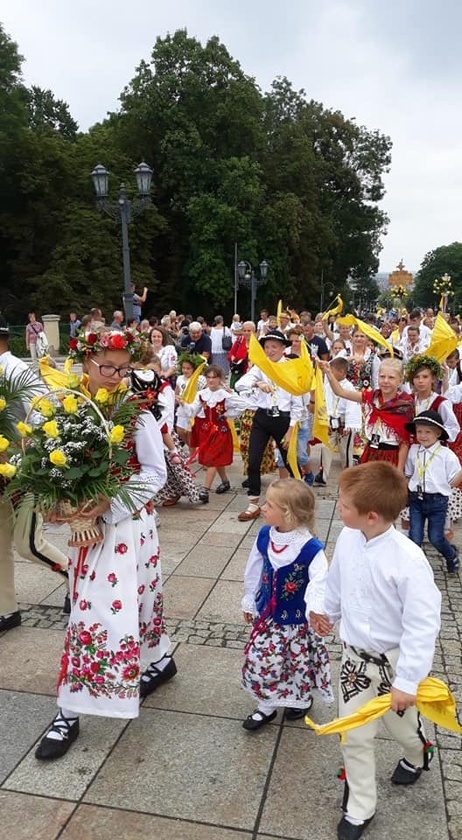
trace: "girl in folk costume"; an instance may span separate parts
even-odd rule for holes
[[[340,386],[333,374],[328,363],[319,363],[321,368],[327,375],[333,393],[338,396],[362,404],[365,417],[366,446],[361,457],[361,463],[372,461],[385,460],[403,470],[411,438],[405,428],[405,424],[412,421],[414,416],[414,401],[412,396],[399,390],[403,380],[402,362],[394,359],[385,359],[380,365],[378,376],[379,388],[372,391],[348,391]]]
[[[417,355],[408,361],[406,368],[406,379],[413,389],[415,404],[415,417],[423,411],[433,410],[438,412],[441,417],[450,442],[456,441],[460,428],[452,407],[451,400],[436,393],[434,389],[439,381],[443,376],[443,371],[437,359],[424,355]]]
[[[36,758],[51,760],[64,755],[79,733],[79,714],[89,714],[122,718],[138,717],[140,698],[150,693],[176,673],[175,663],[169,655],[170,642],[163,621],[162,582],[158,540],[152,503],[153,494],[164,485],[166,474],[161,435],[154,417],[149,411],[141,411],[128,444],[132,451],[133,473],[126,485],[133,483],[140,508],[136,514],[126,508],[119,498],[102,498],[92,509],[78,515],[92,518],[99,515],[103,541],[88,548],[71,549],[69,575],[72,605],[66,634],[58,688],[59,711],[48,733],[42,740],[36,751]],[[128,330],[112,332],[103,329],[80,335],[76,341],[75,358],[82,362],[84,373],[81,386],[93,399],[101,388],[113,394],[120,388],[122,378],[128,375],[131,362],[139,356],[140,344]],[[142,676],[141,670],[141,652],[147,652],[151,664]]]
[[[458,348],[446,358],[446,363],[442,366],[443,374],[443,381],[442,388],[443,394],[452,404],[453,411],[461,430],[454,441],[448,444],[458,457],[462,465],[462,372]]]
[[[328,566],[322,545],[313,535],[315,501],[313,491],[303,482],[290,478],[273,481],[268,489],[265,503],[262,509],[266,524],[261,528],[250,553],[244,577],[245,592],[242,603],[245,621],[254,625],[246,651],[242,674],[242,686],[258,703],[256,710],[243,721],[243,728],[254,732],[276,717],[278,707],[285,707],[285,717],[290,720],[303,718],[313,704],[312,689],[317,689],[325,701],[333,702],[328,654],[325,645],[313,632],[306,618],[310,610],[316,611],[313,604],[323,603],[324,589]]]
[[[231,488],[226,471],[226,466],[232,464],[234,447],[232,433],[227,419],[239,416],[247,405],[246,401],[227,389],[224,385],[224,372],[219,366],[211,364],[205,370],[206,388],[198,393],[193,403],[187,404],[181,399],[180,404],[185,410],[188,415],[193,417],[202,412],[203,417],[200,427],[197,455],[199,464],[206,468],[205,483],[199,493],[200,500],[206,504],[209,500],[209,495],[216,473],[220,476],[221,482],[216,489],[217,494],[225,493]]]
[[[176,431],[180,440],[185,444],[189,446],[190,442],[190,420],[184,408],[179,403],[190,380],[196,368],[202,364],[202,357],[195,355],[183,354],[178,358],[178,363],[181,373],[177,378],[175,392],[175,400],[178,406],[176,418]],[[199,375],[197,382],[197,391],[202,390],[206,384],[205,376]]]

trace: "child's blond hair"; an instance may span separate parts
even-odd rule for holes
[[[404,377],[403,364],[401,361],[395,358],[385,358],[380,364],[379,370],[379,374],[383,367],[391,368],[394,372],[398,374],[402,382]]]
[[[303,481],[292,478],[285,479],[276,479],[270,484],[267,491],[267,496],[282,510],[287,526],[294,531],[297,527],[305,526],[313,533],[315,526],[315,496],[312,490]]]
[[[398,516],[400,512],[408,503],[408,492],[407,481],[403,473],[391,464],[385,461],[373,461],[345,469],[339,475],[339,490],[345,494],[361,516],[372,512],[377,513],[387,523],[392,524]]]

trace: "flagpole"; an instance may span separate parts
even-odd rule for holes
[[[239,280],[238,275],[238,263],[237,259],[238,251],[238,244],[236,241],[234,244],[234,310],[233,314],[237,314],[237,300]]]

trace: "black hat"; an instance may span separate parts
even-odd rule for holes
[[[264,342],[268,339],[279,341],[283,343],[285,347],[291,346],[291,343],[285,335],[278,329],[270,329],[267,333],[259,338],[259,342],[264,348]]]
[[[427,410],[416,416],[414,421],[406,424],[405,425],[406,430],[415,435],[416,430],[416,424],[426,425],[433,428],[437,428],[441,431],[440,438],[442,440],[447,440],[449,436],[444,427],[443,421],[440,414],[436,411],[432,410]]]
[[[6,319],[0,313],[0,337],[8,337],[9,335],[9,328]]]

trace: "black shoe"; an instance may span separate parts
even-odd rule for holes
[[[60,711],[55,718],[48,733],[42,740],[36,750],[35,757],[40,760],[53,760],[62,757],[68,750],[79,734],[79,718],[66,719]],[[49,732],[56,732],[62,735],[60,739],[48,738]]]
[[[309,712],[312,707],[314,698],[310,697],[305,708],[286,708],[285,713],[285,719],[289,721],[293,721],[304,718],[307,713]]]
[[[248,488],[249,486],[249,479],[245,479],[242,483],[241,486],[244,488]]]
[[[369,818],[359,825],[354,825],[347,820],[345,816],[344,816],[337,826],[337,832],[338,840],[358,840],[362,835],[367,826],[369,825],[373,818],[374,817]]]
[[[67,593],[66,593],[62,610],[64,614],[69,615],[71,611],[71,605],[70,596],[69,592]]]
[[[158,688],[162,684],[166,682],[175,676],[178,670],[172,657],[167,666],[162,670],[158,669],[155,664],[151,664],[144,673],[140,681],[140,697],[142,698],[148,696]],[[147,677],[147,679],[143,679],[143,677]]]
[[[456,554],[454,558],[446,560],[446,567],[448,573],[457,573],[459,566],[459,556],[458,551],[455,546],[451,546],[456,550]]]
[[[221,484],[217,486],[216,491],[217,494],[222,494],[230,490],[230,483],[229,481],[225,481],[221,483]]]
[[[203,487],[199,490],[199,500],[203,503],[208,503],[209,501],[209,492],[207,488]]]
[[[6,617],[4,616],[0,616],[0,632],[6,631],[14,628],[20,626],[22,620],[20,611],[15,611],[10,615]]]
[[[277,712],[278,711],[274,711],[268,715],[264,715],[262,712],[257,709],[250,715],[244,720],[242,725],[246,730],[251,731],[255,731],[259,729],[276,718]],[[255,717],[256,714],[259,717]]]
[[[410,764],[403,758],[398,763],[391,777],[391,782],[396,785],[400,785],[407,786],[415,784],[418,780],[422,772],[422,768],[417,768]]]
[[[328,484],[327,483],[324,478],[323,474],[323,470],[319,470],[315,477],[314,478],[314,483],[320,485],[326,486]]]

